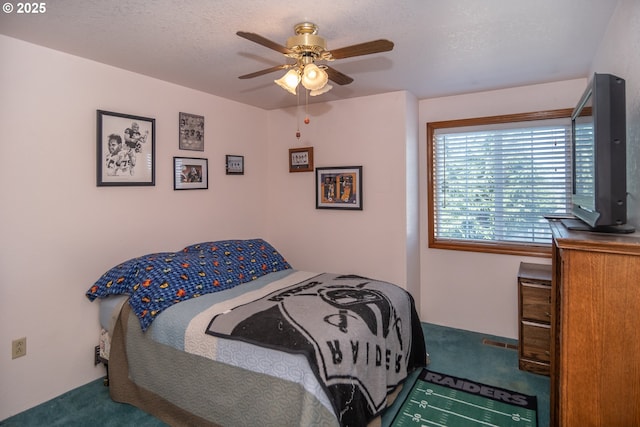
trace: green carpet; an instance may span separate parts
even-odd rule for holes
[[[517,341],[424,323],[422,325],[431,362],[428,368],[434,371],[452,375],[538,397],[538,427],[547,427],[549,423],[549,378],[519,370],[517,351],[486,345],[482,342],[484,338],[513,344]],[[0,422],[2,427],[77,426],[126,426],[147,427],[166,426],[161,421],[130,405],[113,402],[109,397],[108,390],[100,379],[68,392],[52,400]],[[382,416],[382,427],[390,426],[396,413],[412,387],[404,387],[396,401]],[[406,384],[413,384],[420,370],[413,372]]]
[[[537,402],[536,397],[468,380],[423,369],[416,380],[393,420],[392,427],[432,426],[461,427],[487,426],[498,427],[537,427]]]

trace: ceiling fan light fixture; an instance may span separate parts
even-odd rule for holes
[[[385,39],[380,39],[348,46],[328,51],[325,39],[318,35],[318,26],[310,22],[302,22],[294,26],[294,36],[288,38],[285,46],[252,32],[242,31],[235,32],[237,35],[248,40],[280,53],[296,62],[274,66],[248,74],[239,76],[240,79],[247,79],[256,77],[279,70],[290,70],[283,76],[274,82],[292,94],[297,95],[297,88],[300,83],[309,91],[311,96],[317,96],[331,90],[331,86],[327,84],[329,79],[340,86],[352,83],[353,79],[331,67],[324,65],[315,65],[316,61],[330,61],[390,51],[394,48],[394,43]]]
[[[332,85],[326,84],[325,86],[320,89],[315,90],[311,90],[309,94],[311,95],[309,96],[317,96],[325,93],[332,89],[333,87]]]
[[[273,81],[284,89],[293,94],[296,95],[296,89],[301,79],[300,75],[297,70],[291,69],[282,77],[279,79]]]
[[[301,80],[303,86],[307,89],[312,91],[316,91],[323,88],[327,84],[328,80],[328,75],[325,71],[314,64],[311,63],[304,66],[303,73]]]

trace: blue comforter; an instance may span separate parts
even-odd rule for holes
[[[86,295],[91,301],[111,295],[129,295],[129,303],[140,322],[141,327],[144,332],[159,313],[176,303],[210,293],[231,288],[256,279],[269,273],[292,268],[283,256],[267,242],[261,239],[229,240],[201,243],[189,246],[177,252],[167,252],[151,254],[129,260],[110,269],[87,291]]]

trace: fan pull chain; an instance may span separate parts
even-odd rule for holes
[[[299,123],[299,113],[300,107],[299,92],[297,92],[296,95],[297,99],[296,116],[296,122],[297,126],[296,137],[299,141],[301,136],[300,130]]]
[[[308,109],[309,91],[307,90],[305,90],[305,102],[305,116],[304,123],[309,125],[310,121],[308,114]]]

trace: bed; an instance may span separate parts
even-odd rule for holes
[[[129,260],[107,271],[86,293],[90,300],[100,300],[101,336],[101,356],[108,361],[110,394],[113,400],[132,404],[172,425],[272,426],[362,426],[380,421],[380,416],[411,371],[426,364],[426,351],[421,327],[411,295],[396,285],[355,275],[308,272],[294,269],[275,248],[262,239],[206,242],[188,246],[180,251],[151,254]]]

